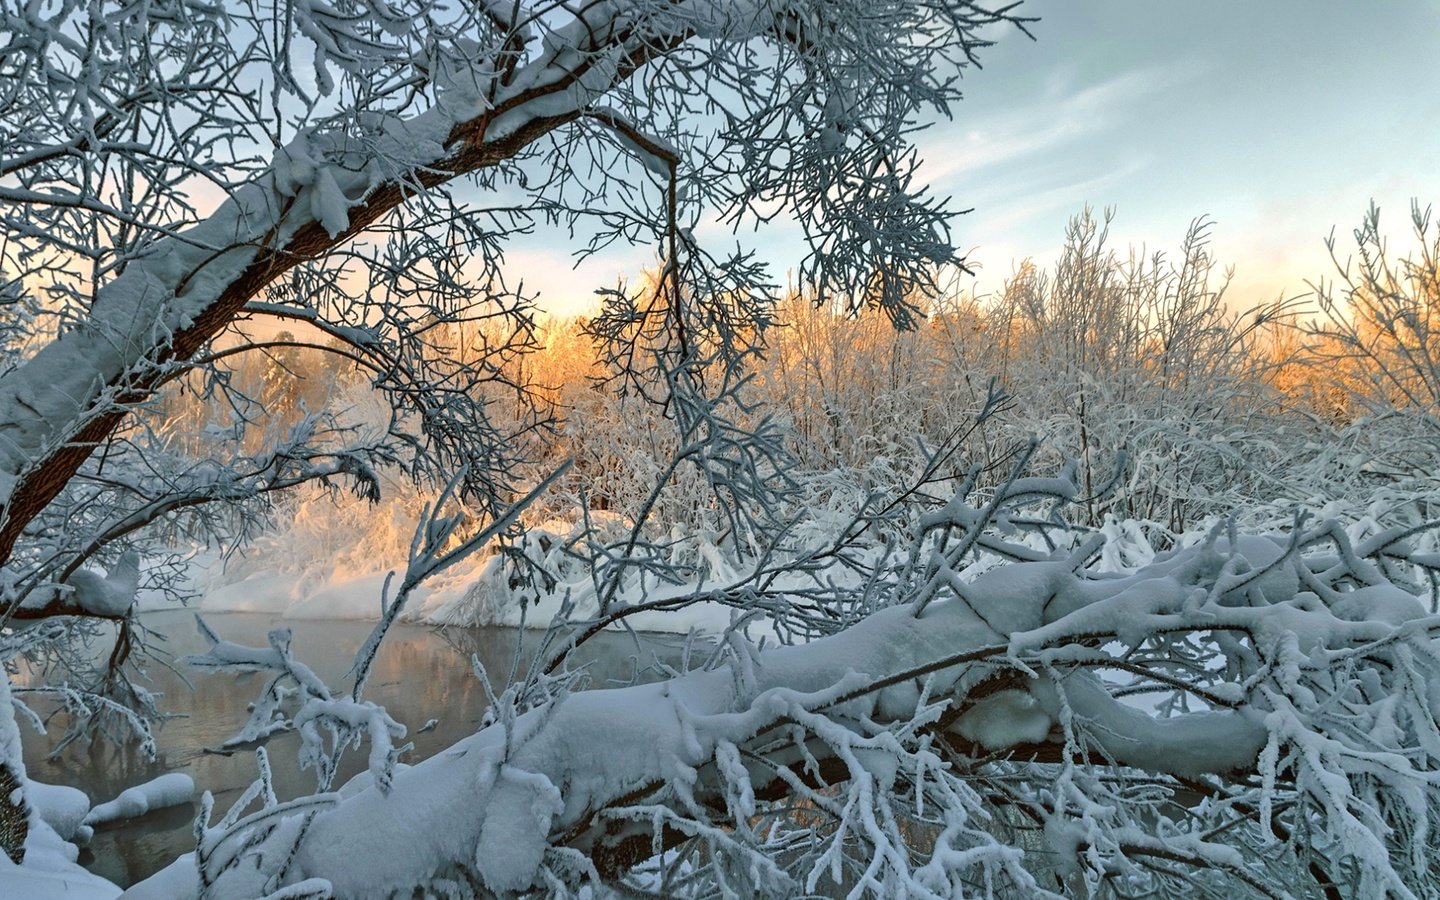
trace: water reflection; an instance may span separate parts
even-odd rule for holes
[[[102,744],[72,746],[56,759],[45,759],[63,732],[61,723],[53,723],[50,736],[25,735],[27,769],[34,780],[79,787],[97,803],[111,798],[125,788],[176,769],[193,775],[198,789],[212,791],[220,815],[257,776],[254,754],[244,750],[228,755],[211,752],[245,723],[248,705],[263,688],[262,675],[242,678],[185,671],[194,689],[164,666],[150,666],[151,688],[166,694],[161,707],[184,716],[166,722],[158,732],[159,756],[150,763],[132,748]],[[498,687],[504,683],[519,649],[523,661],[535,653],[540,633],[497,628],[440,630],[397,624],[381,647],[364,696],[386,706],[392,717],[406,726],[415,747],[403,761],[412,763],[438,752],[475,730],[486,705],[484,689],[471,672],[471,654],[479,658]],[[102,828],[80,860],[95,872],[126,887],[193,848],[192,826],[196,803]],[[264,647],[269,629],[284,626],[294,630],[293,652],[333,688],[349,687],[346,674],[372,626],[362,622],[284,620],[261,614],[208,614],[205,619],[224,639]],[[587,664],[594,688],[656,678],[655,661],[677,665],[684,639],[676,636],[605,633],[592,640],[577,660]],[[313,772],[297,769],[298,737],[292,733],[275,737],[267,745],[280,798],[309,794],[316,787]],[[177,656],[205,650],[189,612],[147,614],[144,624],[169,639],[165,648]],[[347,752],[335,785],[363,769],[367,749]],[[439,719],[432,731],[416,733],[431,718]]]

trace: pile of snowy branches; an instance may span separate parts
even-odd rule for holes
[[[1416,550],[1415,537],[1434,525],[1386,530],[1356,543],[1337,522],[1297,519],[1285,535],[1244,536],[1222,522],[1202,541],[1125,572],[1104,571],[1105,537],[1058,541],[1050,552],[1005,537],[992,526],[1009,504],[1064,488],[1059,479],[1013,479],[980,509],[959,496],[922,517],[911,548],[848,593],[873,611],[831,636],[766,650],[733,628],[709,656],[660,684],[579,692],[584,673],[540,665],[493,697],[488,727],[416,767],[396,766],[386,737],[370,752],[371,770],[336,792],[279,803],[263,778],[220,822],[197,825],[200,851],[133,889],[134,897],[409,896],[414,889],[459,896],[518,893],[688,896],[1109,896],[1440,897],[1433,831],[1440,801],[1440,652],[1432,582],[1440,557]],[[971,579],[961,576],[976,550],[1008,560]],[[244,654],[220,644],[232,664]]]

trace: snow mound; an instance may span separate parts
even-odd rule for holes
[[[111,821],[137,817],[155,810],[187,803],[194,797],[195,789],[193,779],[185,773],[171,772],[140,785],[125,790],[112,801],[95,806],[83,820],[83,824],[91,827]]]
[[[62,840],[71,841],[82,831],[86,817],[91,808],[90,800],[84,792],[74,787],[47,784],[27,780],[25,787],[25,797],[32,809]]]
[[[28,900],[112,900],[121,894],[121,889],[109,881],[91,873],[76,863],[78,851],[74,845],[65,841],[42,819],[32,819],[25,846],[24,864],[18,866],[0,852],[0,896]]]

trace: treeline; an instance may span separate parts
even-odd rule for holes
[[[1110,217],[1085,212],[1069,222],[1060,259],[1051,269],[1022,262],[996,294],[978,296],[960,287],[920,302],[924,316],[914,331],[896,331],[881,314],[848,315],[794,292],[771,312],[777,324],[751,337],[762,350],[748,361],[750,380],[738,391],[744,418],[770,417],[799,490],[791,498],[816,510],[852,508],[867,490],[899,490],[928,473],[931,481],[961,479],[977,464],[991,483],[1002,477],[1011,453],[1033,435],[1041,440],[1033,471],[1071,467],[1083,494],[1068,514],[1093,527],[1109,516],[1142,520],[1175,534],[1211,515],[1239,510],[1367,502],[1380,487],[1421,497],[1440,485],[1440,233],[1418,208],[1412,221],[1420,248],[1401,258],[1386,252],[1374,210],[1356,233],[1355,261],[1336,246],[1337,271],[1288,298],[1238,311],[1226,295],[1229,277],[1210,253],[1207,222],[1196,221],[1172,253],[1118,250],[1109,233]],[[493,415],[513,417],[539,470],[562,457],[576,461],[563,486],[533,517],[578,515],[581,508],[629,521],[643,513],[651,530],[695,533],[724,527],[709,515],[711,486],[701,466],[672,465],[678,440],[666,406],[617,384],[583,318],[539,325],[528,350],[507,360],[508,382],[494,385]],[[171,393],[163,418],[189,453],[204,454],[207,441],[240,432],[246,447],[293,426],[312,411],[335,406],[358,429],[389,409],[366,400],[368,379],[296,329],[226,359],[230,391],[222,408],[196,384]],[[302,552],[373,557],[377,542],[401,548],[423,497],[396,479],[381,511],[353,502],[320,514],[311,495],[281,510],[284,529],[323,530]]]

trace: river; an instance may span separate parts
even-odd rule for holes
[[[195,778],[197,801],[99,828],[79,860],[92,871],[126,887],[194,848],[193,825],[201,790],[214,793],[217,818],[257,776],[254,754],[246,750],[227,755],[211,751],[236,732],[248,717],[247,706],[263,688],[264,678],[209,674],[182,667],[179,674],[161,664],[148,664],[149,690],[163,692],[162,708],[178,715],[157,729],[158,757],[150,762],[134,748],[99,742],[86,746],[72,745],[55,759],[46,758],[65,730],[62,721],[52,722],[49,736],[36,735],[22,724],[27,771],[32,780],[81,788],[96,803],[107,801],[126,788],[171,771],[183,771]],[[531,657],[541,634],[502,628],[445,629],[399,624],[386,636],[364,696],[385,706],[393,718],[407,726],[414,749],[402,760],[413,764],[473,733],[486,706],[485,692],[470,668],[471,654],[479,658],[498,686],[503,686],[523,635],[522,660]],[[225,639],[254,646],[266,646],[266,634],[276,626],[293,629],[293,653],[334,689],[349,688],[345,675],[373,626],[369,622],[283,620],[269,614],[206,614],[205,621]],[[593,688],[655,678],[654,659],[673,663],[680,655],[683,637],[672,635],[632,635],[605,632],[590,641],[576,662],[587,663]],[[274,737],[267,745],[278,795],[283,799],[314,791],[314,773],[298,770],[298,736],[288,733]],[[205,650],[190,612],[147,613],[141,620],[170,658]],[[347,751],[335,786],[363,768],[368,747]],[[432,717],[439,721],[429,732],[417,733]]]

